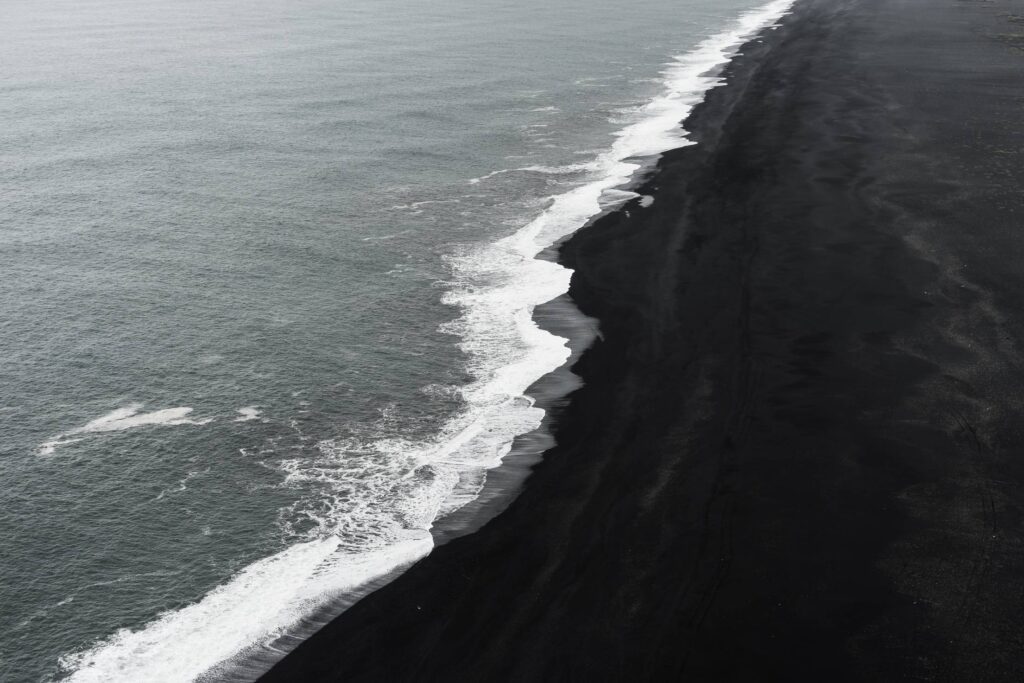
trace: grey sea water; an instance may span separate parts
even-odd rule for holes
[[[666,121],[678,121],[709,81],[693,78],[720,61],[737,37],[776,15],[745,15],[759,0],[651,0],[625,5],[604,0],[344,0],[7,0],[0,28],[0,486],[0,680],[190,681],[223,661],[258,650],[328,601],[430,552],[430,524],[471,500],[514,436],[538,426],[540,413],[523,394],[530,383],[565,360],[564,342],[532,326],[531,307],[565,291],[568,272],[533,255],[621,195],[609,191],[637,169],[628,162],[665,149]],[[708,47],[701,42],[725,31],[733,37]]]

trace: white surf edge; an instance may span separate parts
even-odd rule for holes
[[[353,552],[333,533],[296,544],[252,564],[190,606],[164,614],[137,630],[123,629],[85,650],[60,658],[70,680],[78,682],[194,681],[224,662],[254,648],[266,648],[328,602],[427,556],[434,544],[429,531],[433,522],[471,500],[481,488],[485,470],[499,465],[515,437],[538,428],[544,413],[524,393],[533,382],[564,364],[569,354],[565,339],[541,330],[532,320],[533,308],[567,292],[571,270],[536,258],[544,249],[570,234],[607,209],[606,192],[627,186],[644,164],[638,161],[690,144],[680,124],[710,89],[720,84],[719,69],[728,63],[743,43],[784,16],[796,0],[775,0],[741,15],[730,29],[715,35],[670,63],[664,72],[665,91],[639,110],[639,120],[619,131],[611,148],[594,159],[595,180],[553,198],[546,211],[510,237],[451,259],[456,282],[443,300],[461,308],[462,316],[445,328],[461,336],[475,380],[462,390],[468,409],[453,418],[431,443],[407,444],[414,451],[409,478],[422,469],[432,470],[431,485],[413,491],[424,499],[398,502],[405,528],[381,545]]]

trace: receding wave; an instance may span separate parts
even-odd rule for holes
[[[776,0],[742,15],[730,30],[706,40],[694,50],[677,58],[663,71],[664,92],[635,112],[634,120],[619,131],[612,146],[572,172],[587,173],[579,186],[552,198],[544,211],[513,235],[494,243],[466,249],[449,257],[453,278],[443,300],[458,307],[461,315],[443,329],[458,336],[474,380],[459,390],[465,405],[431,440],[357,438],[320,443],[316,457],[284,461],[286,484],[300,487],[309,494],[282,512],[282,526],[295,541],[282,552],[254,563],[194,604],[163,615],[137,631],[123,630],[85,651],[68,656],[62,661],[75,681],[190,681],[240,653],[276,648],[269,658],[283,655],[279,637],[331,601],[426,555],[433,546],[429,529],[439,519],[474,499],[483,485],[487,470],[499,465],[515,437],[539,427],[543,413],[524,392],[534,381],[563,364],[569,355],[565,340],[539,328],[532,319],[534,307],[567,292],[571,271],[536,256],[617,202],[636,196],[625,189],[645,163],[662,152],[688,144],[680,124],[708,90],[719,83],[718,70],[751,35],[785,15],[793,0]]]

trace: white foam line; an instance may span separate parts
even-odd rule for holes
[[[534,165],[509,169],[503,169],[491,172],[480,177],[469,179],[469,184],[478,184],[483,181],[502,174],[521,172],[532,172],[550,175],[564,175],[594,169],[594,162],[571,164],[560,166],[550,166]]]
[[[591,162],[592,181],[555,197],[540,215],[510,237],[451,258],[454,281],[444,300],[461,308],[461,316],[443,328],[461,337],[460,345],[468,355],[473,381],[461,390],[468,408],[451,419],[434,439],[421,443],[387,440],[320,444],[322,456],[313,463],[297,460],[285,462],[289,484],[320,487],[321,495],[282,512],[316,523],[308,538],[248,567],[192,605],[163,615],[136,631],[123,630],[87,650],[62,658],[73,682],[186,682],[241,652],[264,646],[334,598],[425,556],[433,546],[428,530],[435,520],[472,499],[483,484],[483,474],[509,452],[512,439],[539,426],[543,414],[524,393],[534,381],[563,364],[569,354],[565,340],[540,329],[532,320],[533,308],[568,291],[570,270],[535,256],[557,240],[579,229],[602,211],[602,197],[609,190],[626,187],[642,164],[638,161],[689,143],[679,123],[719,80],[713,73],[733,56],[742,43],[786,14],[793,0],[776,0],[742,15],[731,29],[701,43],[694,51],[677,57],[664,73],[665,91],[638,112],[638,121],[620,130],[612,147]],[[360,496],[353,496],[354,486],[363,486]]]
[[[469,179],[469,184],[478,184],[483,181],[491,178],[497,175],[508,173],[518,169],[502,169],[500,170],[493,171],[482,176],[477,177]]]
[[[396,205],[389,207],[392,210],[415,209],[428,205],[439,204],[460,203],[460,199],[445,199],[441,200],[425,200],[413,202],[409,204]]]

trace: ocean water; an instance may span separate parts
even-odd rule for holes
[[[308,618],[431,552],[431,527],[473,499],[516,437],[537,428],[543,416],[527,389],[567,359],[566,340],[537,328],[532,308],[565,293],[571,273],[537,254],[630,196],[627,184],[663,151],[686,143],[678,125],[744,39],[785,13],[790,0],[653,0],[627,5],[607,1],[401,0],[7,0],[0,34],[0,477],[0,681],[174,681],[251,678],[309,626]]]

